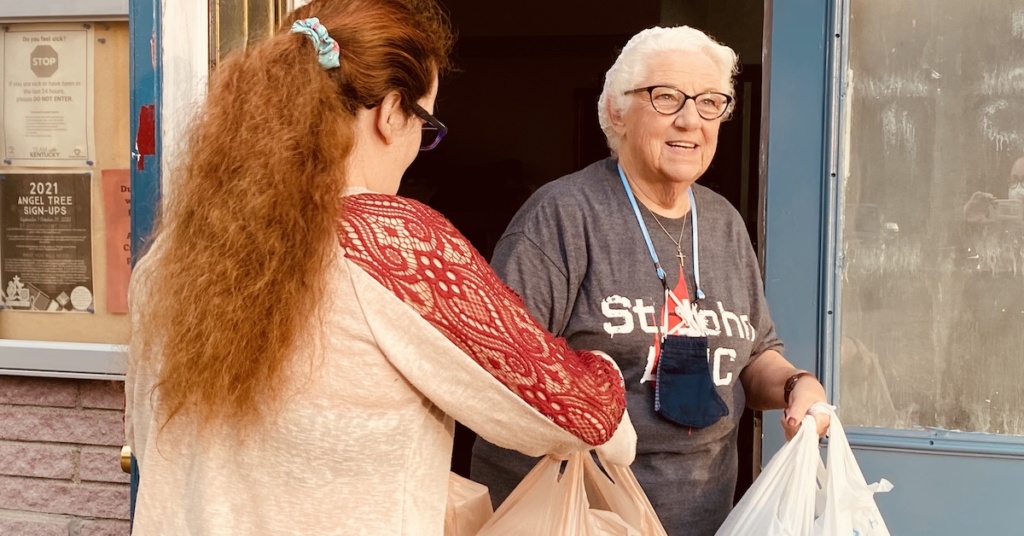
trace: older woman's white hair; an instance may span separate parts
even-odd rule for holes
[[[688,26],[677,27],[654,27],[641,31],[629,40],[606,75],[604,87],[598,102],[598,116],[601,128],[604,132],[613,155],[617,153],[620,140],[619,136],[612,127],[609,106],[617,112],[622,112],[626,106],[626,92],[635,89],[645,75],[645,70],[651,57],[662,52],[692,52],[705,53],[720,68],[722,75],[722,86],[727,94],[734,95],[733,78],[738,71],[738,56],[732,49],[719,43],[703,32]]]

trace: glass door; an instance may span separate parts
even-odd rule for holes
[[[839,299],[839,399],[845,423],[916,431],[934,429],[1024,437],[1024,170],[1024,0],[991,0],[979,4],[967,2],[856,0],[849,5],[844,118],[847,124],[838,141],[843,180],[840,186]]]
[[[1017,534],[1024,517],[1008,505],[1024,476],[1024,141],[1024,0],[969,2],[922,0],[836,0],[829,2],[768,2],[768,75],[765,218],[766,294],[792,361],[814,368],[827,385],[868,481],[888,478],[896,488],[876,499],[893,534]],[[765,424],[765,460],[782,444],[781,435]]]

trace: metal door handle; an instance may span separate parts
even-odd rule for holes
[[[131,463],[132,451],[130,447],[126,445],[121,448],[120,462],[120,466],[123,472],[127,473],[131,473]]]

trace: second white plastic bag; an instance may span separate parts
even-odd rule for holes
[[[886,492],[892,489],[892,484],[885,479],[873,484],[868,485],[853,454],[851,446],[834,410],[829,406],[821,405],[822,410],[830,413],[833,424],[830,428],[827,458],[827,466],[821,466],[820,461],[818,478],[825,501],[820,501],[819,515],[815,524],[816,535],[848,534],[862,536],[891,536],[874,499],[875,493]]]
[[[752,534],[771,536],[835,536],[839,535],[890,536],[874,500],[874,493],[889,491],[893,486],[884,479],[874,485],[867,484],[860,470],[839,419],[830,405],[818,404],[812,410],[829,412],[831,420],[827,459],[828,465],[823,464],[819,451],[814,416],[806,415],[799,431],[771,460],[730,514],[716,536],[744,536]]]

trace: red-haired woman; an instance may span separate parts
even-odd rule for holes
[[[432,115],[439,73],[445,72],[452,37],[445,18],[431,0],[315,0],[296,12],[290,32],[282,32],[226,60],[214,74],[213,85],[191,135],[184,162],[176,174],[151,249],[137,267],[131,286],[132,332],[127,390],[126,434],[139,462],[141,479],[133,534],[306,534],[441,535],[455,418],[492,442],[533,455],[570,452],[600,445],[607,459],[628,465],[632,459],[636,437],[625,413],[623,379],[609,358],[576,351],[544,331],[447,220],[419,203],[395,196],[403,173],[420,150],[436,145],[446,128]]]

